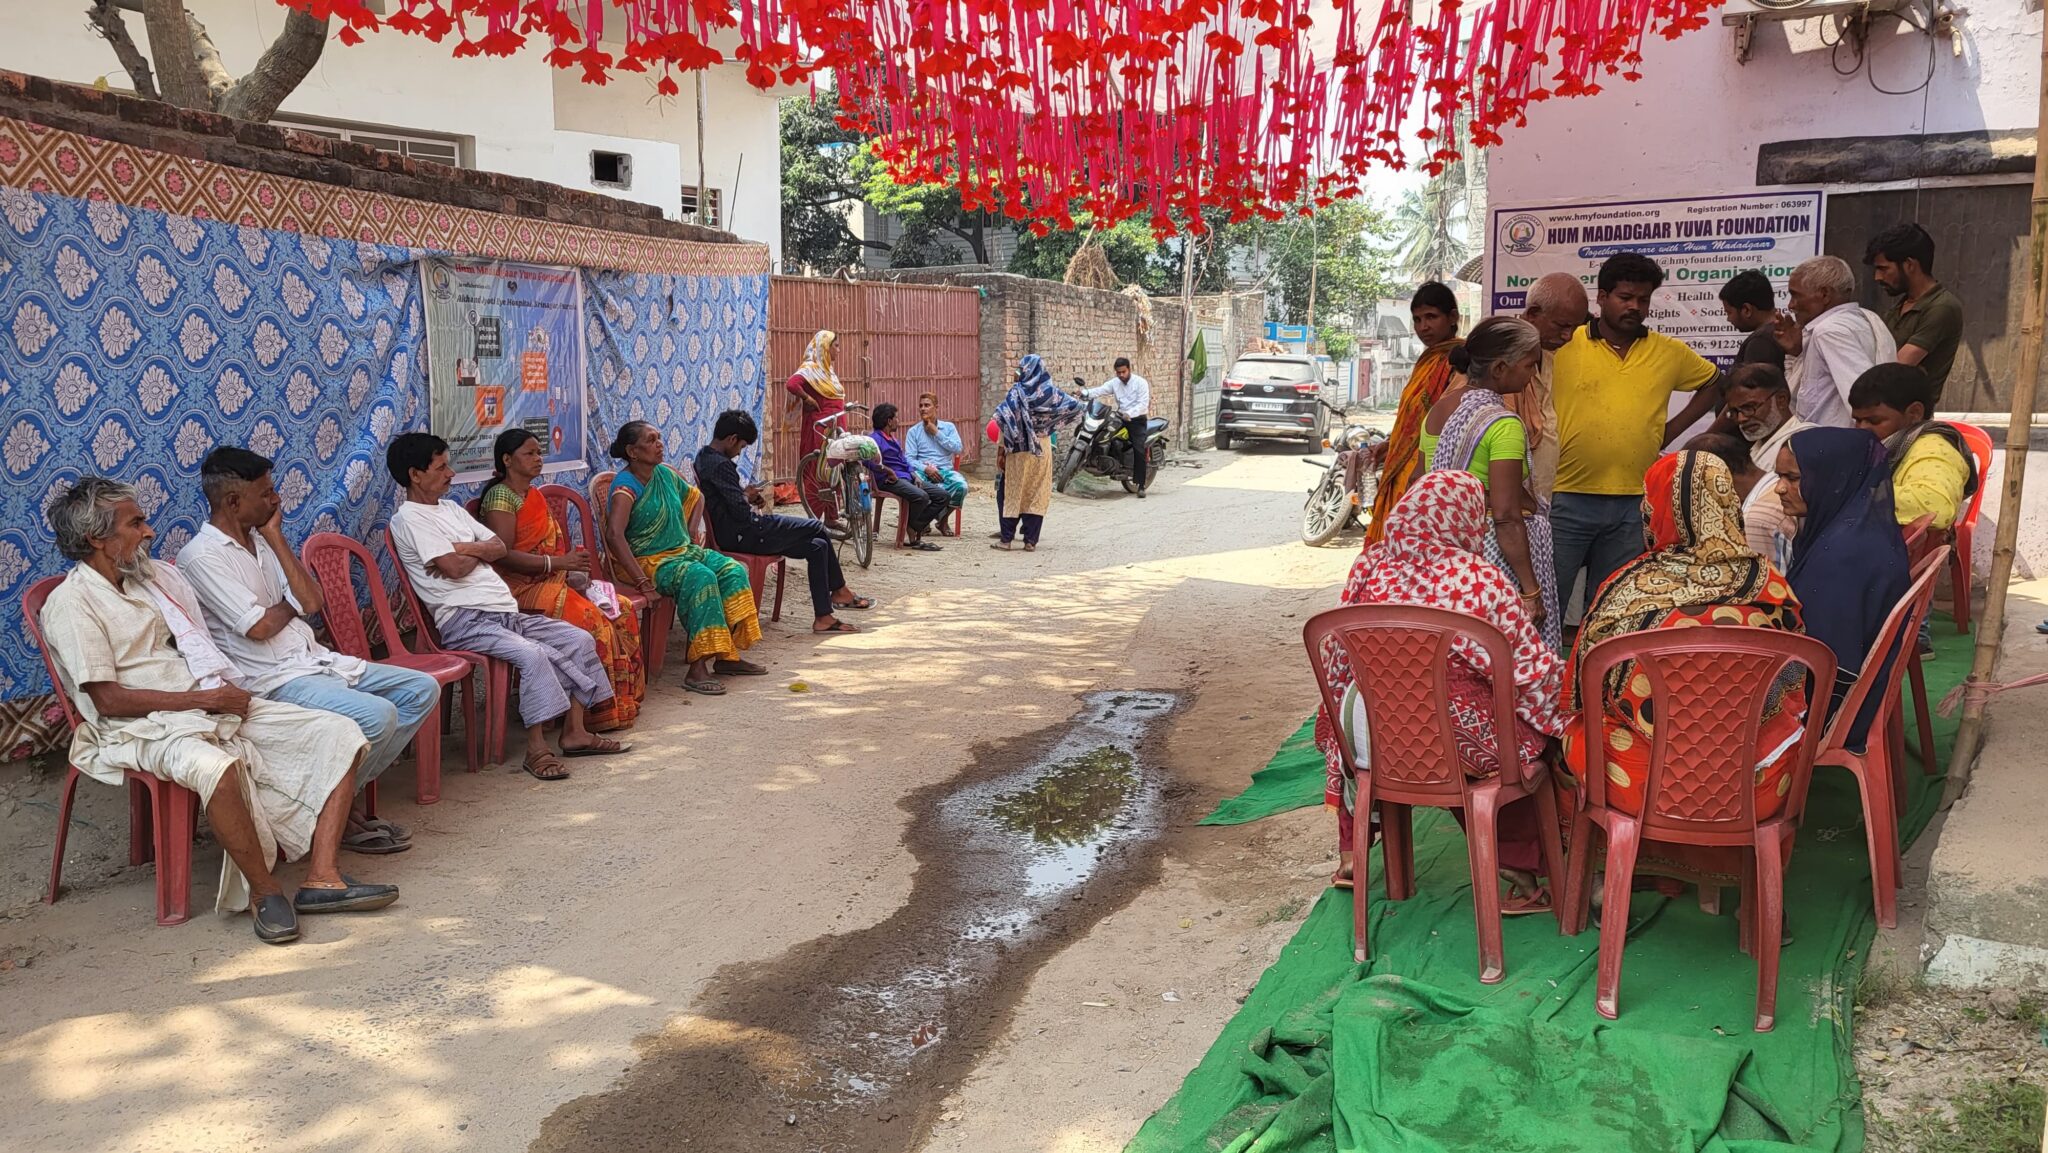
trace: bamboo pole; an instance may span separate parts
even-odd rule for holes
[[[2014,381],[2003,468],[2003,482],[1992,562],[1982,620],[1977,631],[1973,664],[1966,685],[1991,684],[2001,648],[2007,591],[2015,559],[2029,439],[2043,348],[2044,310],[2048,310],[2048,224],[2048,9],[2044,9],[2044,26],[2035,149],[2036,155],[2028,245],[2029,275],[2017,375]],[[1985,702],[1981,696],[1967,693],[1950,763],[1943,807],[1953,804],[1967,786],[1983,736]]]

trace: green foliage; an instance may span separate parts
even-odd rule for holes
[[[864,152],[864,138],[837,125],[838,95],[827,89],[815,102],[807,97],[786,97],[779,105],[782,178],[782,232],[785,263],[825,274],[858,261],[863,245],[848,226],[848,212],[860,210],[860,187],[852,172],[853,157]]]
[[[1356,335],[1348,326],[1342,328],[1319,324],[1317,330],[1318,337],[1323,342],[1327,355],[1338,361],[1350,359],[1356,349]]]
[[[1312,221],[1297,218],[1276,222],[1233,226],[1238,229],[1255,227],[1269,272],[1267,287],[1270,297],[1277,298],[1279,316],[1297,324],[1308,320],[1311,279],[1314,283],[1314,314],[1320,328],[1345,316],[1357,323],[1370,315],[1377,299],[1394,293],[1382,245],[1389,227],[1383,215],[1369,204],[1347,199],[1318,210]]]
[[[1139,284],[1149,291],[1163,293],[1178,292],[1178,274],[1168,275],[1165,266],[1155,259],[1160,247],[1148,227],[1133,218],[1104,231],[1093,231],[1085,214],[1080,214],[1075,230],[1050,233],[1042,238],[1024,230],[1008,266],[1009,272],[1049,280],[1062,280],[1069,263],[1085,241],[1100,246],[1119,280],[1125,284]]]
[[[853,158],[852,170],[864,200],[878,212],[899,217],[905,231],[892,253],[893,267],[917,267],[960,262],[941,240],[942,235],[951,235],[966,247],[969,262],[988,263],[988,234],[1001,223],[999,216],[963,210],[957,187],[944,184],[898,185],[881,161],[865,150]]]

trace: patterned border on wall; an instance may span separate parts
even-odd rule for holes
[[[649,237],[455,207],[260,173],[0,117],[0,185],[83,199],[99,199],[168,213],[257,227],[469,255],[635,272],[723,276],[767,273],[771,263],[766,245],[722,244]]]

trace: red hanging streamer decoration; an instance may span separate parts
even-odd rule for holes
[[[1646,32],[1672,37],[1705,25],[1715,0],[1384,0],[1369,24],[1358,0],[1335,0],[1315,18],[1309,0],[614,0],[391,0],[381,18],[361,0],[277,0],[340,23],[345,45],[380,27],[454,44],[454,55],[510,55],[535,39],[548,46],[547,62],[601,85],[615,72],[659,72],[658,91],[676,95],[676,74],[724,63],[726,43],[754,86],[835,84],[847,127],[876,135],[875,150],[899,181],[957,183],[966,206],[1007,215],[1039,232],[1072,227],[1081,212],[1103,227],[1141,214],[1158,235],[1201,230],[1204,208],[1275,219],[1361,193],[1363,171],[1373,164],[1438,171],[1460,154],[1453,127],[1463,111],[1475,145],[1496,145],[1534,101],[1596,93],[1606,77],[1636,78]],[[1425,144],[1426,155],[1411,158],[1403,148],[1404,126]]]

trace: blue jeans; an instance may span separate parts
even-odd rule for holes
[[[1548,512],[1552,531],[1560,610],[1568,613],[1572,591],[1582,569],[1586,572],[1585,603],[1589,608],[1602,584],[1619,568],[1645,551],[1640,497],[1555,492]]]
[[[359,726],[369,746],[355,781],[358,789],[382,774],[412,740],[437,699],[441,689],[434,678],[420,672],[373,663],[353,687],[335,674],[319,673],[296,678],[266,694],[269,699],[347,716]]]

